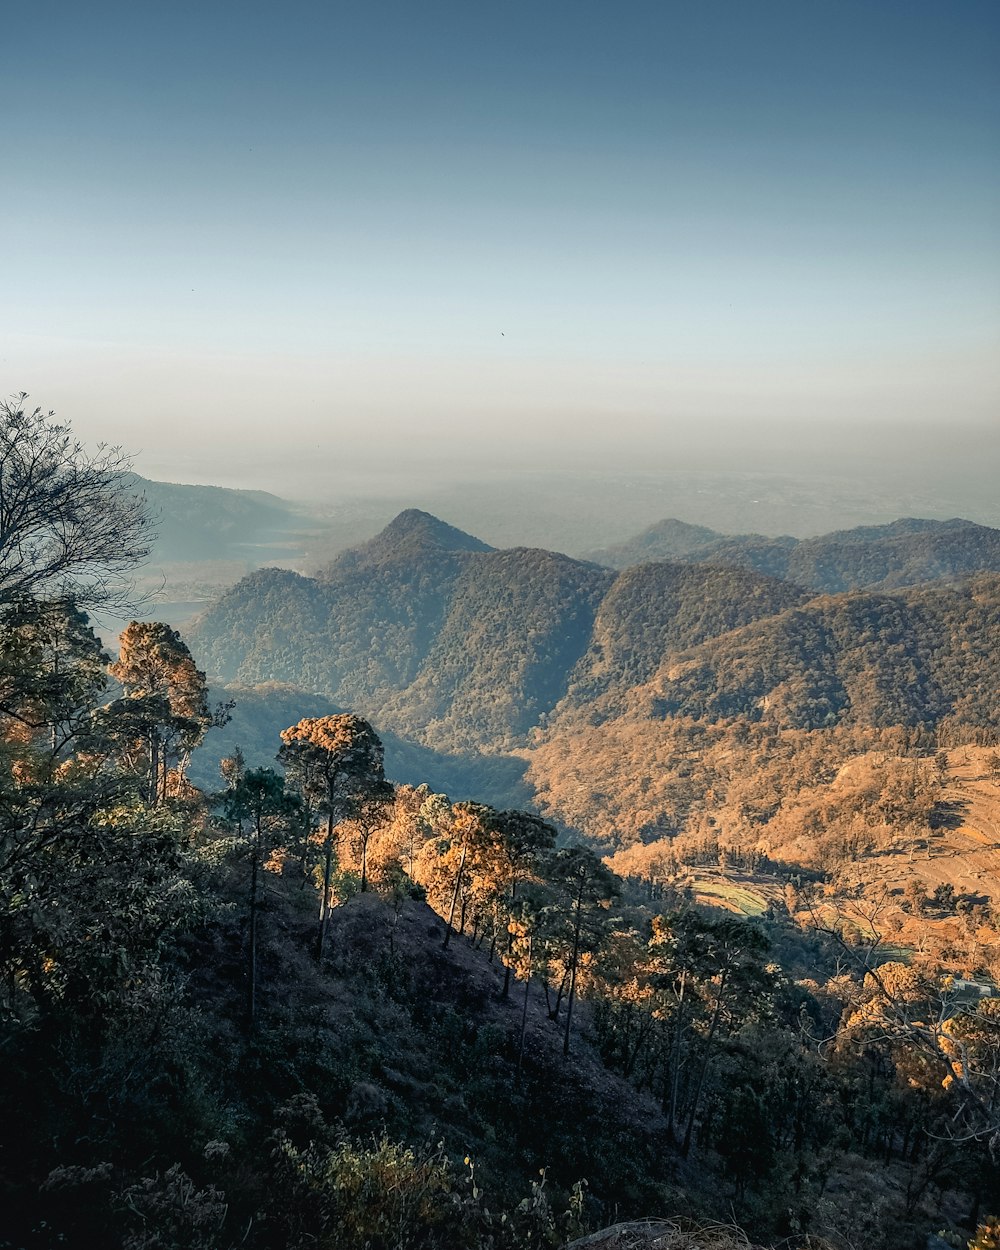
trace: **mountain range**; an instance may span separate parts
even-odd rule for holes
[[[731,536],[671,519],[660,522],[625,543],[593,552],[589,558],[618,570],[655,559],[743,567],[782,578],[807,589],[832,593],[868,587],[896,588],[1000,567],[1000,530],[959,519],[943,521],[904,518],[882,526],[864,526],[806,539],[783,536],[771,538],[755,534]]]
[[[551,786],[538,761],[557,758],[559,742],[589,726],[621,721],[661,737],[670,723],[739,723],[796,731],[902,726],[915,733],[990,734],[998,723],[995,691],[1000,687],[1000,531],[962,521],[902,520],[807,540],[712,536],[712,532],[671,520],[630,544],[643,558],[620,569],[535,548],[496,549],[428,514],[411,508],[372,539],[339,555],[313,578],[284,569],[259,569],[240,581],[203,614],[189,635],[194,655],[216,683],[254,687],[270,682],[302,692],[309,707],[348,708],[366,716],[397,744],[397,759],[417,751],[423,779],[476,793],[476,770],[494,771],[492,792],[524,798],[525,766],[537,796]],[[649,558],[669,548],[671,559]]]

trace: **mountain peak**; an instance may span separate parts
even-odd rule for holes
[[[383,547],[432,549],[447,551],[485,552],[493,549],[477,538],[443,521],[426,511],[410,508],[399,513],[370,543]]]
[[[487,552],[493,550],[489,545],[423,510],[411,508],[401,512],[382,530],[367,542],[343,552],[335,559],[327,573],[361,566],[430,554],[470,553]]]
[[[484,552],[492,549],[488,544],[422,510],[411,508],[401,512],[373,539],[373,543],[398,545],[415,543],[424,548],[434,548],[439,550]]]

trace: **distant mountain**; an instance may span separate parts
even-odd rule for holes
[[[798,584],[829,593],[866,588],[895,588],[986,572],[1000,572],[1000,530],[956,519],[942,522],[907,520],[885,528],[881,535],[877,530],[851,531],[802,541],[790,551],[783,577]]]
[[[943,743],[994,742],[1000,734],[1000,574],[962,572],[992,562],[997,531],[963,522],[903,521],[801,542],[748,537],[714,541],[712,563],[684,560],[645,562],[620,572],[532,547],[497,550],[425,513],[409,511],[373,539],[337,557],[317,578],[266,568],[247,576],[204,614],[190,638],[197,661],[218,681],[243,685],[232,727],[210,734],[213,754],[227,741],[258,742],[272,756],[278,730],[303,716],[345,707],[368,717],[384,738],[391,776],[507,806],[534,805],[565,826],[608,846],[726,827],[755,843],[757,822],[777,819],[785,788],[834,783],[839,763],[876,747],[919,753]],[[822,594],[766,571],[720,562],[719,551],[729,543],[735,556],[817,581],[872,580],[876,588]],[[894,587],[880,583],[924,577],[924,584]],[[774,837],[796,836],[790,815]],[[204,750],[194,769],[218,770]],[[851,797],[846,796],[841,813],[849,825]]]
[[[648,529],[634,539],[595,556],[612,567],[621,568],[655,559],[671,559],[752,569],[817,592],[832,593],[865,588],[893,588],[984,572],[1000,572],[1000,531],[960,519],[944,521],[904,518],[883,526],[865,526],[802,540],[787,536],[769,538],[759,535],[720,536],[671,520]]]
[[[494,550],[489,545],[421,510],[409,509],[397,515],[383,530],[368,541],[339,554],[326,569],[317,573],[321,579],[334,581],[340,575],[350,570],[378,565],[387,562],[396,564],[409,558],[422,558],[438,553],[484,552]]]
[[[651,526],[630,540],[590,552],[587,558],[608,567],[622,569],[648,561],[679,559],[696,554],[714,542],[721,540],[726,536],[704,526],[694,525],[669,517]]]
[[[127,486],[145,496],[156,525],[153,559],[160,562],[246,559],[258,564],[260,552],[294,549],[297,534],[314,527],[317,523],[301,509],[267,492],[159,482],[128,474]]]
[[[242,580],[205,613],[190,634],[199,663],[222,680],[251,684],[275,680],[318,692],[338,703],[362,711],[386,727],[434,746],[461,751],[509,743],[520,737],[564,695],[567,676],[586,648],[598,604],[615,576],[607,570],[552,553],[523,549],[498,551],[422,512],[404,512],[371,541],[342,554],[316,579],[278,570],[262,570]]]

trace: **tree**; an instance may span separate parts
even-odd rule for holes
[[[641,974],[636,998],[663,1023],[662,1065],[663,1069],[662,1103],[675,1138],[684,1156],[689,1152],[704,1086],[720,1033],[732,1034],[747,1018],[767,1008],[774,982],[763,962],[769,945],[765,933],[752,923],[728,917],[717,919],[704,917],[693,911],[653,918],[647,960],[637,967]]]
[[[581,955],[585,950],[592,951],[599,947],[604,936],[604,921],[609,907],[618,897],[620,890],[618,879],[594,852],[582,847],[571,847],[554,852],[546,861],[544,876],[562,897],[566,908],[569,981],[563,1051],[565,1057],[569,1054],[572,1017]]]
[[[110,666],[110,674],[120,682],[126,697],[110,706],[109,727],[126,741],[133,735],[142,743],[148,768],[148,802],[155,807],[167,796],[167,778],[172,762],[182,772],[190,755],[213,723],[225,723],[227,709],[221,706],[214,717],[209,708],[206,675],[197,668],[189,650],[177,632],[164,623],[131,621],[121,635],[119,660]]]
[[[91,457],[67,427],[39,408],[28,412],[23,406],[26,393],[0,403],[0,603],[26,596],[71,598],[84,608],[123,608],[132,601],[132,584],[126,575],[150,554],[151,524],[143,497],[129,489],[130,462],[118,447],[102,447]]]
[[[351,714],[338,714],[320,718],[306,718],[282,732],[278,759],[300,791],[307,794],[327,816],[323,846],[323,877],[317,940],[317,960],[323,959],[330,906],[330,891],[333,868],[334,830],[338,822],[348,816],[362,797],[384,785],[384,753],[381,741],[367,721]]]
[[[84,615],[70,600],[40,601],[26,597],[0,608],[0,725],[16,726],[23,739],[47,737],[51,762],[54,766],[77,735],[88,726],[94,702],[105,687],[108,658]]]
[[[507,895],[507,911],[512,914],[516,904],[518,885],[531,877],[543,854],[555,846],[556,828],[536,815],[521,811],[500,811],[491,823],[489,853],[501,892]],[[509,993],[512,963],[511,954],[513,932],[508,928],[509,935],[503,993],[505,999]]]
[[[494,814],[492,809],[486,805],[470,802],[463,802],[452,805],[451,812],[450,837],[442,846],[444,858],[454,861],[454,873],[444,939],[442,948],[447,949],[454,929],[455,912],[465,876],[466,867],[471,851],[474,856],[483,844],[489,823]],[[464,929],[464,908],[463,904],[463,925]]]
[[[516,1081],[520,1084],[523,1063],[530,987],[535,970],[535,945],[545,923],[547,892],[545,886],[537,886],[524,891],[512,907],[509,922],[509,930],[511,937],[507,961],[508,971],[512,966],[524,983],[520,1025]]]
[[[369,846],[374,835],[386,825],[390,817],[394,789],[388,781],[375,782],[370,790],[358,799],[348,834],[351,852],[360,860],[361,876],[360,888],[362,893],[367,892],[369,885]]]
[[[881,1046],[892,1052],[897,1065],[905,1061],[921,1073],[920,1081],[928,1089],[947,1098],[949,1109],[946,1138],[952,1146],[961,1141],[988,1141],[1000,1132],[1000,1006],[996,999],[985,999],[970,1005],[949,977],[939,978],[894,960],[867,970],[856,1001],[841,1030],[839,1040],[842,1045]]]
[[[256,1021],[257,999],[257,939],[259,900],[259,880],[265,862],[275,848],[275,837],[286,837],[294,820],[297,804],[293,797],[285,793],[284,779],[271,769],[259,768],[238,775],[239,765],[234,755],[233,783],[225,796],[224,809],[226,818],[237,825],[242,843],[245,821],[251,826],[245,849],[249,865],[247,967],[247,1026],[252,1030]]]

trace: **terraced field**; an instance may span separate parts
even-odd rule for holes
[[[927,898],[941,885],[950,884],[957,896],[965,895],[1000,912],[1000,776],[990,768],[994,749],[969,746],[948,751],[948,770],[933,828],[928,828],[921,836],[863,856],[839,870],[836,891],[826,895],[822,908],[825,923],[845,924],[862,942],[870,940],[874,931],[866,916],[872,916],[881,938],[880,950],[904,961],[921,954],[945,955],[960,969],[970,961],[969,949],[977,949],[976,959],[989,959],[997,934],[985,928],[973,937],[961,915],[927,906],[922,915],[914,915],[905,897],[909,883],[917,880]],[[699,903],[751,917],[761,915],[770,905],[783,902],[784,882],[776,876],[700,868],[691,870],[687,882]]]
[[[781,892],[777,882],[769,878],[746,876],[739,873],[723,877],[721,873],[708,875],[703,869],[692,878],[691,887],[698,902],[748,916],[757,916],[762,914]]]

